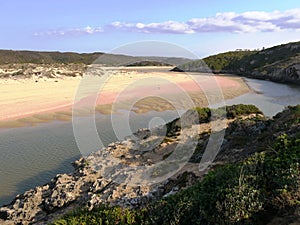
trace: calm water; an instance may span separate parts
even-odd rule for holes
[[[275,115],[279,112],[283,110],[287,106],[292,105],[296,105],[300,104],[300,86],[294,85],[288,85],[276,83],[268,81],[259,80],[251,79],[246,78],[245,80],[251,89],[252,89],[257,93],[251,93],[245,94],[230,100],[225,101],[227,105],[229,105],[241,103],[246,104],[252,104],[257,106],[267,116],[271,117]]]
[[[67,173],[72,171],[71,163],[80,156],[73,134],[72,126],[70,122],[51,122],[53,123],[41,124],[35,127],[29,127],[5,129],[0,129],[0,161],[1,165],[0,170],[0,205],[6,204],[10,202],[16,194],[21,193],[29,189],[47,182],[58,173]],[[225,101],[228,105],[241,103],[257,105],[267,116],[272,116],[283,109],[286,106],[300,104],[300,87],[274,83],[270,82],[250,79],[245,79],[249,85],[257,93],[251,93],[240,96],[231,100]],[[179,115],[174,111],[167,111],[165,112],[151,112],[144,114],[139,114],[131,113],[130,120],[130,127],[132,131],[136,130],[143,127],[148,127],[151,122],[153,117],[160,117],[168,122]],[[97,115],[96,123],[98,132],[104,145],[117,140],[112,128],[110,115]],[[126,119],[123,113],[117,114],[117,120],[122,120]],[[94,146],[90,150],[96,150],[98,146]]]
[[[15,195],[23,192],[38,185],[45,184],[58,173],[66,173],[71,172],[73,168],[71,164],[74,160],[78,159],[81,154],[77,146],[73,133],[72,123],[68,122],[54,122],[43,124],[33,127],[28,127],[4,129],[0,129],[0,205],[9,203]],[[140,114],[130,113],[129,122],[130,128],[133,132],[140,128],[147,127],[157,124],[161,124],[170,121],[179,116],[177,112],[173,111],[157,112],[152,111],[145,114]],[[111,123],[111,116],[98,114],[96,118],[97,130],[102,142],[104,146],[118,139],[113,131]],[[116,122],[126,120],[125,113],[114,115]],[[91,145],[90,152],[98,149],[102,146],[95,146]],[[120,139],[132,133],[124,131],[122,136],[118,138]],[[164,119],[162,120],[152,120],[157,117]],[[83,124],[86,118],[82,118]]]

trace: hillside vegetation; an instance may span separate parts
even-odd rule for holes
[[[300,83],[300,42],[295,42],[277,46],[259,51],[233,51],[210,56],[201,60],[198,60],[178,66],[172,70],[177,71],[193,72],[197,71],[202,72],[207,72],[209,70],[215,73],[230,73],[244,76],[281,82]]]
[[[231,52],[221,53],[216,55],[210,56],[202,60],[204,60],[204,61],[212,71],[216,72],[220,72],[224,70],[228,70],[239,66],[239,62],[241,59],[253,54],[257,53],[257,51],[229,51]]]
[[[0,64],[6,64],[29,63],[40,64],[69,63],[77,63],[90,64],[94,62],[99,56],[103,55],[103,53],[96,53],[84,54],[86,53],[81,54],[69,52],[62,53],[60,52],[49,52],[27,51],[22,51],[4,50],[0,50]]]
[[[300,202],[300,106],[290,107],[275,116],[272,120],[268,120],[261,116],[259,110],[253,106],[238,105],[229,108],[226,112],[238,117],[235,121],[231,123],[226,132],[225,139],[220,153],[221,157],[217,157],[216,161],[222,162],[215,165],[203,178],[196,181],[193,185],[174,194],[167,196],[143,206],[133,209],[114,206],[101,205],[90,211],[86,209],[78,209],[54,222],[55,225],[70,224],[172,224],[199,224],[203,225],[214,224],[254,224],[258,225],[263,224],[297,224],[300,220],[299,206]],[[197,111],[202,121],[208,121],[211,114],[209,109],[202,109],[198,108]],[[174,128],[176,121],[167,126]],[[223,160],[227,156],[232,159]],[[233,149],[237,150],[235,154]]]
[[[153,61],[138,61],[140,62],[136,62],[131,64],[125,65],[128,67],[136,67],[143,66],[141,67],[148,66],[173,66],[170,64],[161,62]]]
[[[94,63],[102,64],[110,66],[122,66],[147,60],[148,61],[152,61],[164,63],[172,65],[177,65],[185,63],[191,61],[185,58],[169,57],[136,57],[124,55],[101,53],[103,52],[89,53],[60,52],[51,52],[29,51],[22,51],[4,50],[0,50],[0,64],[21,64],[25,63],[40,64],[54,64],[59,63],[68,64],[72,63],[79,64],[86,64],[88,65]]]

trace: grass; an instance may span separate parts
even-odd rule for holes
[[[114,207],[109,207],[103,205],[91,211],[85,209],[81,210],[77,210],[67,215],[62,219],[56,221],[52,224],[55,225],[111,225],[116,225],[114,224],[122,225],[145,224],[143,220],[144,220],[146,211],[142,210],[132,210],[116,206]]]

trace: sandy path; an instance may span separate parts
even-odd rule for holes
[[[199,87],[198,82],[206,90],[217,90],[216,83],[220,86],[224,94],[224,98],[228,99],[245,93],[249,91],[247,86],[240,77],[220,76],[203,76],[196,82],[188,75],[183,73],[165,72],[153,72],[145,73],[132,71],[134,72],[117,73],[106,81],[98,96],[97,104],[103,105],[110,104],[117,102],[127,101],[129,99],[141,99],[150,95],[159,96],[175,95],[181,92],[193,93],[196,96],[203,97],[203,90]],[[49,79],[45,81],[36,82],[33,80],[0,80],[0,122],[23,118],[37,114],[53,113],[63,111],[70,111],[79,85],[82,80],[79,78],[67,78],[63,79]],[[158,102],[152,102],[152,105],[156,105]]]

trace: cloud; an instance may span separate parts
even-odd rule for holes
[[[40,32],[38,32],[34,33],[34,36],[65,36],[69,35],[72,36],[81,35],[85,35],[83,34],[89,35],[103,32],[103,29],[100,27],[95,27],[95,28],[88,26],[87,26],[83,28],[77,28],[63,29],[51,30]]]
[[[218,32],[237,33],[266,32],[272,32],[290,30],[300,31],[300,8],[291,10],[267,12],[261,11],[252,11],[241,13],[228,12],[222,13],[217,13],[214,17],[196,18],[191,19],[185,22],[167,21],[156,23],[126,23],[117,21],[112,23],[111,26],[115,28],[134,32],[151,33],[187,34],[200,33],[214,33]]]
[[[194,33],[194,31],[190,28],[188,24],[172,21],[165,21],[167,22],[157,23],[148,23],[150,24],[136,23],[137,24],[128,23],[116,22],[112,23],[112,26],[116,28],[124,28],[128,30],[144,32],[145,33],[183,33],[187,34]]]
[[[133,23],[121,22],[117,21],[110,24],[107,28],[119,29],[134,32],[161,34],[161,33],[170,34],[183,34],[206,33],[217,33],[221,32],[230,33],[242,33],[265,32],[272,32],[293,30],[294,31],[300,31],[300,8],[290,9],[292,10],[267,12],[263,11],[250,11],[242,13],[229,12],[217,13],[214,17],[193,18],[184,22],[171,20],[167,21],[148,23],[141,23],[143,22]],[[89,26],[81,28],[57,29],[33,33],[36,36],[69,36],[90,35],[103,32],[105,31],[100,27],[94,27]]]

